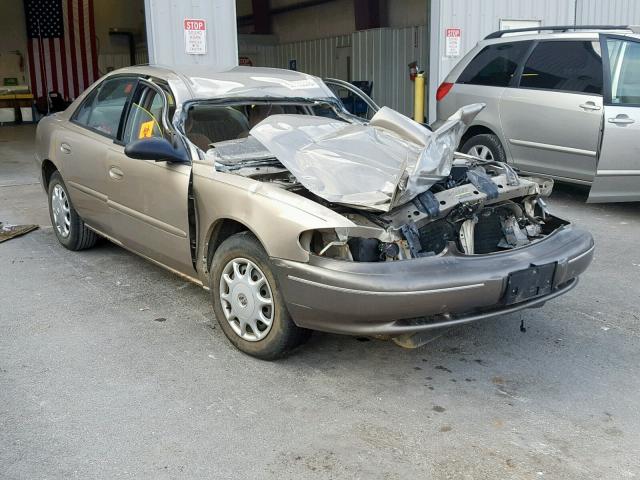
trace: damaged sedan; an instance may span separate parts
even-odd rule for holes
[[[484,106],[478,103],[461,108],[434,132],[391,109],[374,105],[371,119],[351,115],[321,79],[294,71],[244,67],[216,73],[204,67],[167,68],[150,66],[121,69],[101,78],[65,111],[43,119],[38,126],[36,158],[48,196],[53,229],[62,246],[75,251],[93,246],[99,235],[206,288],[211,293],[215,317],[229,340],[241,351],[266,360],[283,356],[305,341],[311,330],[386,338],[408,347],[421,345],[433,330],[538,306],[572,289],[593,258],[594,244],[590,234],[551,214],[544,200],[554,185],[547,177],[522,176],[508,164],[456,153],[455,149],[467,127]]]

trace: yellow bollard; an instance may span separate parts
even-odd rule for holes
[[[414,120],[419,123],[423,123],[425,121],[424,116],[424,104],[425,82],[424,72],[420,71],[422,72],[418,72],[415,78],[414,111]]]

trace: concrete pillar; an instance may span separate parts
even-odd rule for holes
[[[172,66],[179,65],[207,65],[219,70],[223,70],[238,65],[238,54],[235,0],[145,0],[145,10],[149,63]],[[204,20],[206,28],[204,48],[196,48],[202,53],[194,54],[187,53],[185,34],[185,19]]]

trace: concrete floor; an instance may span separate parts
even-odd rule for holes
[[[391,343],[317,333],[296,355],[273,364],[255,360],[236,351],[215,325],[207,293],[107,242],[77,254],[59,247],[49,224],[46,203],[32,160],[34,127],[0,127],[0,222],[38,222],[42,229],[0,245],[0,476],[4,479],[224,478],[503,479],[639,478],[640,474],[640,286],[640,205],[586,205],[584,191],[563,187],[549,201],[555,211],[592,231],[598,244],[595,262],[574,291],[544,307],[452,330],[418,350],[403,350]],[[526,319],[527,333],[519,332],[519,319]]]

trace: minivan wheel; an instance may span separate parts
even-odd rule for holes
[[[256,238],[250,232],[242,232],[228,238],[219,246],[214,255],[210,272],[210,281],[214,312],[220,326],[231,343],[244,353],[266,360],[271,360],[284,356],[307,339],[311,331],[295,326],[289,315],[272,270],[268,256]]]
[[[506,162],[506,154],[502,145],[498,137],[493,134],[480,134],[472,137],[463,144],[460,152],[471,155],[487,160],[503,162]]]
[[[59,242],[66,248],[73,251],[76,251],[89,248],[95,245],[97,238],[97,234],[85,226],[83,221],[73,207],[65,185],[59,172],[54,172],[49,181],[48,193],[49,209],[50,217],[54,232]]]

